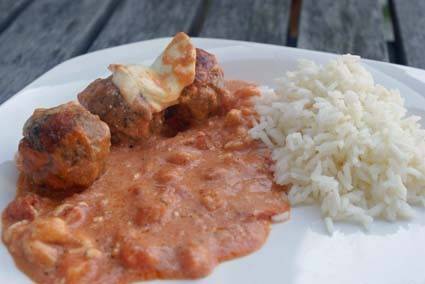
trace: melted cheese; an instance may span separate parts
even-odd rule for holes
[[[158,112],[169,106],[176,104],[183,89],[194,81],[195,75],[196,51],[189,38],[185,33],[178,33],[160,56],[155,61],[150,67],[139,65],[129,65],[113,64],[108,67],[113,73],[112,81],[119,89],[121,94],[129,104],[131,106],[138,97],[142,96],[151,106],[154,112]]]

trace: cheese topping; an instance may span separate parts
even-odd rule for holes
[[[131,107],[138,97],[142,96],[150,105],[154,112],[158,112],[172,105],[176,104],[183,89],[194,81],[195,75],[196,51],[189,38],[185,33],[178,33],[160,56],[155,61],[150,67],[139,65],[129,65],[113,64],[108,67],[113,73],[112,81],[119,89],[121,94]]]

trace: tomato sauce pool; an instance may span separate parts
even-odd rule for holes
[[[254,86],[241,82],[227,82],[227,87],[239,99],[233,109],[223,116],[216,116],[173,137],[153,137],[144,143],[133,147],[113,146],[107,161],[105,172],[96,182],[83,192],[59,200],[43,197],[35,193],[22,176],[18,183],[18,195],[3,213],[3,239],[19,268],[38,283],[125,283],[138,280],[157,279],[190,279],[203,277],[209,274],[218,263],[248,254],[260,248],[268,236],[272,216],[283,213],[289,210],[284,188],[278,186],[273,183],[269,150],[262,143],[251,139],[247,131],[252,125],[254,112],[249,98],[258,92]]]

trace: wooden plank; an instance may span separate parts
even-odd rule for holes
[[[383,30],[383,17],[379,1],[373,0],[303,0],[302,5],[299,26],[298,47],[337,53],[350,53],[360,55],[366,58],[388,61],[388,53]]]
[[[279,44],[286,44],[291,0],[248,0],[244,1],[224,0],[212,0],[208,8],[206,17],[199,36],[233,39]]]
[[[30,2],[32,0],[0,0],[0,32],[2,32],[13,20]]]
[[[423,68],[425,68],[425,59],[423,50],[425,46],[425,1],[421,0],[413,0],[407,1],[393,0],[393,12],[396,22],[396,26],[402,50],[407,65]]]
[[[86,51],[88,45],[100,26],[104,22],[109,10],[113,7],[113,0],[81,0],[77,1],[55,0],[37,0],[30,4],[11,24],[0,36],[0,54],[5,55],[0,57],[0,103],[8,98],[38,76],[60,62]]]
[[[163,0],[159,1],[155,0],[147,0],[143,1],[135,0],[126,0],[119,5],[104,28],[98,36],[89,50],[95,50],[112,46],[138,41],[159,37],[172,36],[180,31],[189,32],[193,23],[202,4],[202,0]]]

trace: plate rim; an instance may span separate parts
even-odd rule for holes
[[[132,48],[148,44],[164,44],[170,41],[173,37],[160,37],[151,39],[134,42],[110,47],[82,54],[68,59],[61,62],[44,72],[22,88],[2,103],[0,105],[0,111],[1,111],[17,98],[27,91],[37,86],[37,84],[45,80],[49,80],[49,77],[62,69],[67,69],[68,65],[72,65],[90,57],[104,55],[108,53],[114,53],[122,49]],[[197,46],[211,45],[232,46],[240,45],[245,46],[252,46],[285,49],[289,51],[299,51],[319,55],[339,55],[334,53],[287,46],[265,43],[228,39],[220,38],[198,37],[190,37]],[[424,77],[423,86],[425,89],[425,70],[419,68],[392,63],[363,58],[362,61],[363,61],[392,77],[396,74],[400,74],[403,72],[412,72],[420,74]]]

